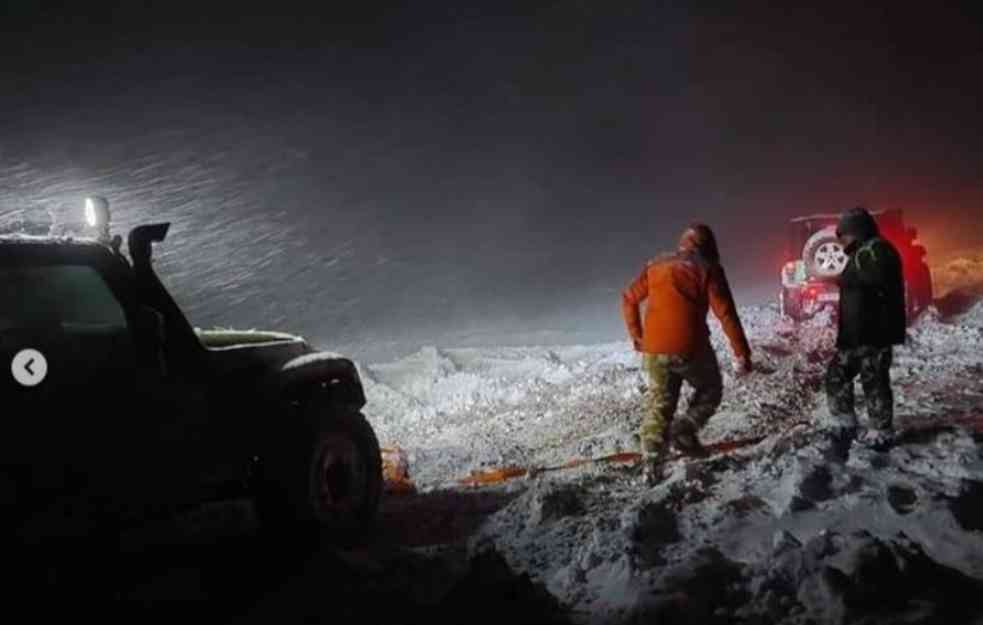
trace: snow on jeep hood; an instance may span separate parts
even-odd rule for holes
[[[258,366],[265,370],[276,370],[292,360],[312,352],[312,348],[303,338],[285,333],[267,331],[219,329],[203,330],[196,327],[195,332],[207,350],[211,364],[219,372],[224,375],[234,374],[240,371],[245,371]]]
[[[212,349],[220,349],[246,345],[254,345],[266,343],[293,342],[305,342],[302,337],[280,332],[251,330],[215,329],[204,330],[196,327],[195,332],[205,346]]]

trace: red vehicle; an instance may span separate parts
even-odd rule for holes
[[[835,233],[840,214],[819,214],[792,219],[789,225],[788,236],[787,261],[781,272],[780,308],[782,315],[797,322],[809,319],[821,311],[828,310],[835,315],[838,307],[839,293],[837,278],[847,265],[848,258]],[[917,241],[917,230],[906,226],[901,209],[872,212],[883,237],[891,242],[901,254],[905,280],[906,299],[909,324],[933,301],[932,278],[925,261],[926,249]]]

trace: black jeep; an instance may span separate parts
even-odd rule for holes
[[[129,260],[119,251],[120,240],[39,236],[0,236],[0,355],[5,371],[0,376],[3,422],[0,459],[0,501],[5,539],[20,547],[126,531],[184,514],[230,496],[254,500],[259,522],[306,521],[342,536],[357,533],[374,520],[382,490],[381,458],[376,436],[361,412],[365,399],[357,369],[349,359],[315,350],[299,337],[273,332],[198,331],[191,326],[152,268],[152,244],[165,239],[169,224],[138,226],[128,235]]]

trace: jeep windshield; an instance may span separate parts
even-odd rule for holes
[[[47,375],[43,380],[44,392],[36,395],[30,402],[58,401],[83,395],[89,386],[104,384],[106,380],[119,380],[131,374],[136,364],[136,349],[125,309],[107,279],[96,266],[79,262],[66,254],[60,259],[52,259],[60,250],[41,246],[12,264],[0,265],[0,358],[9,363],[23,349],[37,350],[47,360]],[[19,394],[26,402],[30,388],[21,388],[5,377],[3,385],[4,391]]]
[[[127,322],[122,308],[99,273],[89,266],[67,264],[0,268],[0,329],[38,327],[54,327],[66,331],[119,333],[127,330]]]

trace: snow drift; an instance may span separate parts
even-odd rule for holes
[[[671,461],[660,484],[646,488],[635,465],[591,465],[509,481],[482,491],[507,494],[507,502],[470,533],[466,546],[471,559],[495,557],[545,590],[578,622],[821,623],[969,622],[983,611],[983,469],[976,436],[983,390],[983,304],[944,322],[933,309],[910,330],[909,344],[898,349],[893,370],[899,440],[888,452],[876,453],[841,440],[827,418],[821,382],[832,347],[832,331],[823,319],[797,330],[784,323],[772,306],[742,310],[755,353],[756,374],[736,381],[731,375],[725,343],[716,331],[713,340],[723,362],[726,390],[723,406],[701,434],[706,443],[761,436],[762,442],[708,459]],[[384,445],[398,445],[407,452],[411,474],[424,498],[461,489],[454,481],[477,469],[501,466],[539,467],[560,465],[572,458],[636,450],[644,381],[627,342],[601,345],[518,349],[426,349],[394,363],[362,366],[369,403],[366,410]]]

